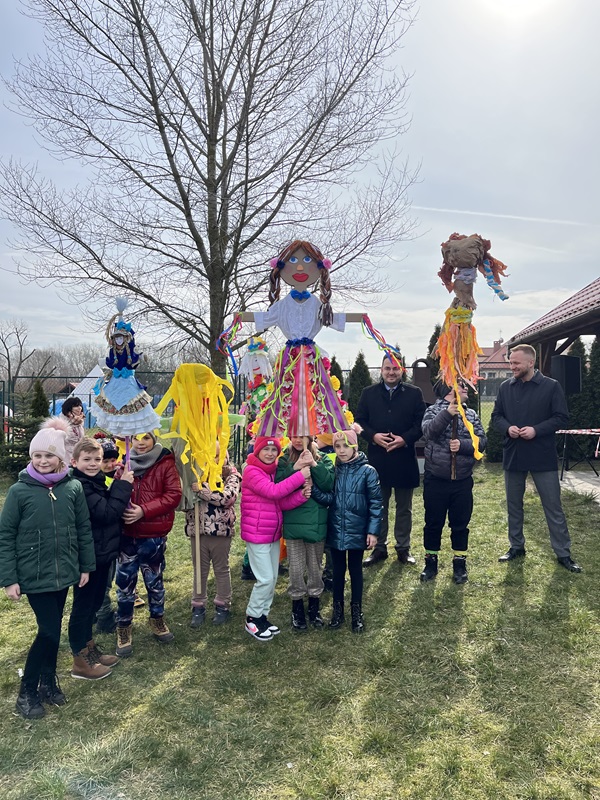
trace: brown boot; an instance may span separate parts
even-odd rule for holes
[[[96,661],[94,657],[90,652],[88,646],[74,656],[73,667],[71,673],[71,677],[90,680],[95,680],[104,678],[111,674],[110,668]]]
[[[119,658],[115,655],[110,655],[102,653],[93,639],[88,641],[86,645],[90,653],[95,660],[97,662],[105,666],[112,667],[119,663]]]
[[[162,643],[168,643],[174,639],[174,635],[168,628],[164,621],[164,617],[160,616],[155,618],[150,617],[149,622],[150,629],[157,640]]]
[[[117,640],[116,655],[120,657],[127,657],[131,655],[132,651],[132,626],[131,624],[127,626],[117,626]]]

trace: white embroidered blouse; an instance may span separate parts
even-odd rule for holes
[[[255,312],[254,316],[256,332],[260,333],[270,327],[277,326],[289,340],[305,338],[314,339],[323,327],[318,315],[321,307],[321,302],[316,294],[311,294],[309,298],[303,301],[296,301],[289,292],[284,298],[277,301],[265,312]],[[331,328],[341,332],[345,331],[346,313],[334,313]]]

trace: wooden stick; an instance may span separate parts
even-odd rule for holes
[[[451,459],[451,481],[456,479],[456,458],[457,454],[454,452],[452,452]],[[457,435],[458,419],[458,415],[454,415],[452,422],[451,433],[451,438],[456,439]],[[458,397],[457,392],[455,397]]]
[[[197,500],[194,504],[194,524],[195,540],[194,544],[195,560],[195,567],[196,589],[199,595],[201,591],[201,566],[200,543],[200,504]]]

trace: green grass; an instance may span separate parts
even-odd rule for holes
[[[134,654],[99,684],[71,680],[66,636],[60,648],[59,673],[70,704],[31,724],[14,714],[17,674],[34,632],[33,617],[25,599],[18,606],[1,599],[0,658],[0,797],[4,800],[263,800],[386,800],[432,798],[550,800],[600,797],[600,680],[600,600],[599,507],[590,498],[564,495],[575,554],[586,571],[574,577],[555,564],[538,499],[532,492],[526,496],[527,558],[509,566],[496,563],[507,544],[501,470],[485,465],[477,472],[475,510],[471,530],[470,582],[462,588],[452,584],[449,545],[445,539],[440,574],[433,584],[419,585],[417,568],[400,568],[392,558],[365,574],[366,635],[357,638],[347,629],[295,635],[288,628],[290,604],[281,578],[272,615],[284,630],[270,645],[254,642],[243,630],[243,613],[251,585],[238,580],[243,544],[236,538],[232,559],[236,611],[230,625],[193,631],[188,627],[191,566],[180,520],[170,537],[166,571],[167,619],[177,638],[170,647],[154,642],[145,624],[146,610],[135,611]],[[420,556],[421,494],[415,496],[414,551]],[[99,639],[108,650],[113,638],[104,636]]]

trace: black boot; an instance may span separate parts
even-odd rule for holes
[[[320,614],[320,601],[319,597],[309,597],[308,602],[308,615],[310,624],[317,629],[323,628],[324,624],[324,621]]]
[[[307,631],[307,624],[305,615],[305,611],[303,599],[298,599],[292,601],[292,611],[291,622],[293,630],[298,631]]]
[[[351,619],[352,629],[353,633],[361,633],[365,630],[363,614],[362,613],[362,608],[360,603],[351,603]]]
[[[333,611],[331,619],[328,626],[332,629],[339,629],[342,625],[344,621],[344,605],[343,601],[339,602],[334,601],[333,606]]]
[[[420,575],[420,581],[425,582],[430,581],[436,577],[438,573],[438,558],[437,554],[431,554],[427,553],[425,557],[425,566]]]
[[[255,576],[249,564],[242,564],[241,573],[241,580],[255,580]]]
[[[60,687],[56,674],[42,674],[40,678],[39,691],[40,701],[50,705],[61,706],[65,705],[67,701],[65,696]]]
[[[453,579],[456,584],[463,584],[468,581],[468,577],[466,565],[466,556],[454,556],[453,561]]]
[[[16,703],[16,709],[22,716],[28,719],[36,719],[45,716],[45,711],[40,701],[37,688],[31,686],[27,686],[22,678],[20,691]]]

